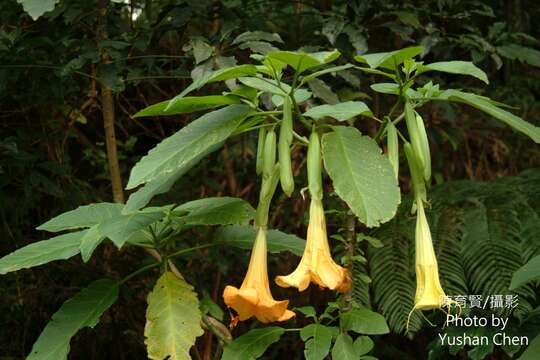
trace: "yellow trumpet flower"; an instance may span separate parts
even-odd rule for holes
[[[328,242],[326,228],[324,210],[320,199],[312,198],[310,206],[309,221],[306,246],[300,262],[296,270],[287,276],[277,276],[275,280],[278,285],[282,287],[296,287],[299,291],[303,291],[309,286],[310,282],[314,282],[321,287],[342,292],[346,292],[350,289],[352,282],[348,271],[334,262],[332,258]]]
[[[284,321],[296,316],[294,312],[287,309],[289,301],[287,300],[278,301],[274,300],[270,291],[267,269],[267,254],[266,231],[263,227],[259,227],[256,239],[253,248],[247,273],[240,289],[229,285],[224,290],[223,296],[225,304],[235,310],[238,314],[240,320],[246,320],[254,316],[262,323],[267,323],[275,321]]]
[[[440,283],[437,260],[435,254],[430,231],[429,225],[426,218],[422,200],[418,199],[416,202],[417,210],[416,230],[415,235],[416,265],[417,288],[416,289],[414,309],[425,310],[440,308],[444,305],[445,294]]]

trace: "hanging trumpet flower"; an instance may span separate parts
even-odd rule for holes
[[[223,296],[225,304],[237,311],[239,320],[246,320],[254,316],[260,321],[264,323],[287,320],[293,317],[295,313],[287,309],[289,300],[276,301],[271,294],[267,269],[267,249],[266,230],[268,219],[268,212],[271,199],[276,189],[279,178],[279,164],[275,164],[276,140],[275,134],[272,129],[264,136],[264,143],[259,147],[263,151],[261,168],[263,177],[259,202],[257,209],[255,223],[257,230],[257,236],[252,251],[247,273],[240,288],[228,285],[224,290]]]
[[[410,317],[414,310],[424,310],[439,309],[456,302],[447,298],[440,282],[437,260],[434,249],[430,230],[424,210],[424,201],[426,201],[426,192],[424,180],[424,173],[420,165],[414,148],[409,142],[404,145],[405,153],[408,161],[412,179],[415,198],[415,204],[417,216],[416,220],[415,239],[415,261],[416,279],[417,285],[415,297],[414,306],[409,315],[407,322],[407,328],[408,328]]]
[[[441,308],[445,298],[445,294],[440,283],[437,260],[435,254],[429,226],[426,218],[423,204],[421,199],[416,200],[417,215],[415,237],[416,264],[415,266],[416,270],[417,284],[414,309],[427,310]]]
[[[289,301],[287,300],[278,301],[274,300],[270,291],[267,269],[266,229],[259,227],[254,245],[247,273],[240,289],[233,286],[226,286],[223,295],[224,301],[226,305],[234,309],[238,314],[240,320],[246,320],[254,316],[263,323],[267,323],[277,321],[284,321],[293,317],[295,313],[287,309]]]
[[[334,262],[331,255],[327,237],[325,218],[322,202],[323,195],[321,173],[320,141],[317,132],[311,134],[308,152],[308,183],[311,199],[306,246],[302,257],[297,269],[290,274],[285,276],[276,276],[276,283],[282,287],[296,287],[299,291],[303,291],[309,286],[310,282],[314,282],[321,287],[339,291],[346,292],[350,289],[352,282],[348,271]]]

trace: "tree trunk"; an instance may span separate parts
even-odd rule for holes
[[[101,93],[101,105],[103,117],[106,145],[108,163],[114,202],[120,203],[124,203],[124,197],[122,181],[119,164],[117,150],[117,144],[115,132],[115,116],[113,95],[111,89],[102,81],[100,81]],[[99,1],[100,19],[98,31],[98,42],[106,40],[108,36],[106,26],[107,7],[108,0]],[[101,49],[101,63],[106,64],[110,61],[109,57],[105,51]]]

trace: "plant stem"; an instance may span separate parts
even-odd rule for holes
[[[119,285],[121,285],[125,283],[131,279],[142,273],[147,271],[153,268],[157,267],[162,264],[160,262],[157,262],[150,264],[143,267],[133,272],[127,276],[119,282]]]

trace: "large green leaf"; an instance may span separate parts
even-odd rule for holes
[[[165,177],[160,177],[154,180],[148,182],[129,197],[127,202],[122,212],[125,213],[130,213],[143,207],[149,203],[154,196],[167,192],[174,184],[181,177],[190,169],[198,164],[206,156],[216,150],[222,145],[220,143],[210,147],[195,157],[180,168],[169,174]]]
[[[300,332],[300,336],[305,343],[304,355],[306,360],[323,360],[328,354],[330,350],[332,338],[335,332],[336,328],[326,326],[318,324],[310,324],[302,329]]]
[[[332,351],[332,358],[336,360],[358,360],[358,357],[354,348],[353,341],[349,335],[345,334],[340,334],[337,338]]]
[[[459,91],[457,90],[447,90],[440,94],[440,96],[436,99],[455,101],[465,103],[478,109],[492,116],[505,123],[511,127],[527,135],[537,143],[540,143],[540,127],[535,126],[532,124],[509,112],[498,107],[487,98],[473,94]]]
[[[249,76],[257,74],[257,68],[253,65],[246,64],[244,65],[239,65],[226,68],[214,71],[206,74],[196,80],[179,94],[169,101],[169,107],[173,107],[178,100],[182,98],[189,93],[202,87],[207,84],[215,82],[223,81],[240,77],[245,76]]]
[[[145,156],[133,167],[127,187],[129,189],[150,181],[158,179],[167,179],[193,165],[193,160],[223,141],[232,134],[239,124],[250,112],[250,108],[245,105],[231,105],[225,108],[211,112],[194,121],[173,135],[165,139]]]
[[[377,53],[355,56],[355,60],[359,62],[366,63],[372,68],[376,68],[381,67],[391,69],[395,69],[395,65],[396,66],[400,64],[405,60],[414,57],[420,54],[424,49],[420,46],[413,47],[409,47],[394,51],[390,52]]]
[[[87,232],[87,230],[74,232],[57,236],[50,239],[30,244],[11,253],[0,259],[0,274],[4,274],[26,268],[37,266],[56,260],[64,260],[72,257],[79,253],[79,248],[81,240]]]
[[[234,104],[239,104],[240,102],[237,97],[217,95],[211,95],[213,96],[185,97],[176,100],[173,105],[169,106],[169,100],[154,104],[134,114],[133,117],[160,116],[174,115],[199,111]]]
[[[144,332],[146,338],[145,342],[149,358],[155,360],[167,359],[172,360],[191,359],[189,352],[197,337],[203,334],[200,324],[201,318],[197,296],[190,284],[179,278],[171,272],[166,272],[158,280],[153,290],[148,297],[148,306],[146,314],[146,324]]]
[[[78,208],[61,214],[55,217],[38,227],[36,229],[52,232],[56,232],[73,229],[86,227],[90,227],[97,224],[106,219],[116,216],[121,212],[123,205],[115,203],[97,203],[78,207]]]
[[[185,203],[175,208],[173,213],[177,213],[182,216],[179,219],[180,223],[187,225],[216,225],[245,224],[254,217],[255,211],[251,205],[245,201],[239,198],[229,197],[213,197],[193,201]]]
[[[103,241],[105,237],[100,233],[99,228],[99,224],[91,227],[82,238],[79,246],[80,250],[81,256],[84,262],[87,262],[90,258],[92,254],[99,244]]]
[[[304,116],[310,117],[315,119],[319,119],[325,117],[331,117],[339,121],[344,121],[359,115],[367,116],[371,116],[373,115],[371,111],[364,102],[358,101],[347,101],[349,102],[344,102],[333,105],[323,105],[314,107],[305,112]]]
[[[252,330],[236,339],[225,347],[221,360],[254,360],[260,357],[270,345],[278,341],[285,331],[282,327],[271,326],[266,328]]]
[[[374,140],[367,136],[362,136],[358,130],[352,127],[335,126],[334,131],[324,135],[322,139],[323,156],[325,167],[333,182],[335,191],[347,204],[360,221],[369,227],[376,226],[389,220],[395,215],[400,199],[400,192],[392,166],[387,157],[384,156]]]
[[[418,65],[417,73],[419,74],[431,71],[436,71],[450,73],[455,74],[459,74],[472,76],[479,79],[487,84],[489,83],[487,76],[484,71],[475,66],[474,63],[465,61],[446,61],[442,62],[438,62],[425,65]]]
[[[299,74],[310,68],[329,63],[335,60],[340,56],[340,52],[336,50],[331,51],[310,53],[286,51],[280,51],[272,52],[267,55],[267,58],[275,59],[287,64],[297,71]]]
[[[516,271],[513,275],[510,287],[513,290],[526,283],[540,278],[540,255],[533,258],[523,266]]]
[[[351,310],[342,314],[340,320],[344,329],[361,334],[376,335],[385,334],[389,333],[389,329],[385,319],[382,315],[365,308],[360,308]]]
[[[142,211],[123,215],[121,215],[105,220],[99,224],[98,229],[99,233],[101,236],[110,238],[118,248],[121,248],[131,235],[145,228],[149,225],[158,221],[164,217],[164,212],[160,211],[151,212],[149,211]]]
[[[231,225],[222,227],[217,231],[215,236],[216,242],[244,249],[252,249],[254,241],[256,237],[256,230],[253,226],[239,225]],[[269,230],[267,233],[267,241],[268,251],[274,253],[278,252],[289,251],[296,255],[301,256],[303,253],[306,241],[292,234],[287,234],[277,230]]]
[[[36,20],[42,15],[46,12],[50,11],[54,9],[55,5],[59,0],[17,0],[18,3],[22,4],[25,11],[35,20]]]
[[[85,327],[93,327],[98,323],[101,316],[116,300],[118,296],[118,286],[117,282],[107,279],[103,279],[94,282],[70,299],[66,301],[52,317],[34,345],[26,360],[56,360],[67,359],[69,351],[71,338],[81,329]]]

